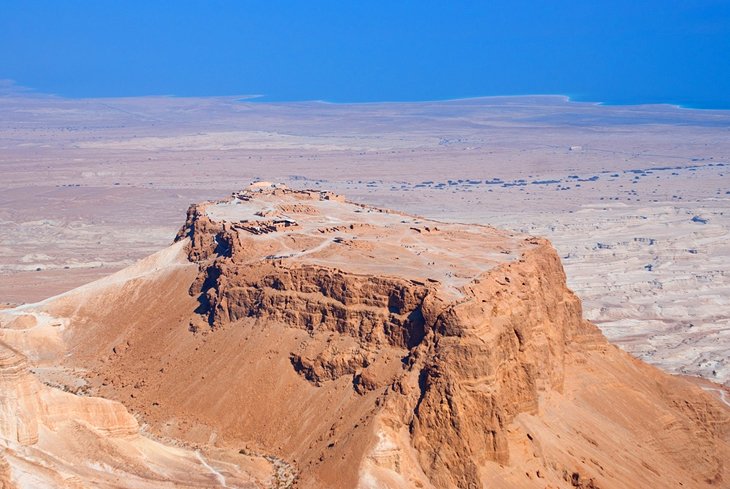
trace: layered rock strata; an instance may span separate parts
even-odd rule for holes
[[[75,419],[94,433],[95,443],[112,443],[121,450],[142,437],[119,429],[132,412],[154,436],[195,449],[186,451],[148,441],[109,473],[136,474],[114,487],[148,487],[165,472],[172,487],[429,488],[527,488],[724,487],[729,479],[726,461],[730,456],[728,408],[701,389],[640,362],[607,343],[596,327],[582,318],[580,301],[566,286],[561,262],[548,241],[480,226],[445,223],[352,203],[328,192],[291,190],[262,182],[225,200],[192,205],[174,245],[111,277],[37,305],[0,314],[0,339],[12,346],[5,358],[8,383],[2,402],[16,416],[2,425],[2,436],[21,447],[41,443],[48,453],[64,449],[43,441],[51,433],[66,433]],[[0,462],[0,478],[17,481],[24,462],[15,451]],[[119,414],[109,425],[89,425],[89,413],[107,409]],[[111,484],[109,474],[103,470],[71,473],[80,480]],[[70,385],[64,371],[84,378],[84,390]],[[53,403],[31,402],[37,387]],[[70,416],[64,421],[53,417],[56,403]]]
[[[565,285],[565,276],[556,252],[545,239],[518,237],[484,227],[424,223],[415,218],[347,204],[334,213],[328,211],[331,194],[293,191],[273,187],[236,195],[231,201],[193,205],[177,239],[189,238],[188,259],[198,264],[200,272],[189,292],[199,301],[198,311],[212,330],[246,318],[302,329],[312,336],[333,333],[354,338],[356,346],[345,351],[322,350],[313,355],[291,352],[291,367],[316,387],[346,375],[357,393],[377,390],[377,403],[392,422],[406,425],[419,467],[435,487],[482,487],[480,468],[488,462],[510,464],[508,427],[519,413],[538,414],[541,393],[563,391],[566,350],[577,344],[597,352],[610,348],[595,326],[582,319],[581,303]],[[368,353],[385,347],[395,348],[404,366],[396,374],[380,369]],[[484,240],[501,255],[477,262],[469,261],[470,242]],[[718,409],[711,413],[714,436],[723,434],[729,418]],[[422,268],[400,264],[418,257]],[[451,258],[445,266],[436,263],[464,251],[467,256]],[[346,221],[350,225],[326,226],[331,221]],[[725,472],[721,462],[716,461],[713,471]],[[271,222],[286,222],[286,226],[274,229]],[[449,270],[465,260],[458,272]],[[363,248],[371,260],[363,260]]]

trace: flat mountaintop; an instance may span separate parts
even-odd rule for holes
[[[236,231],[240,239],[249,240],[250,260],[268,259],[331,266],[353,274],[396,276],[417,281],[439,283],[445,292],[458,293],[458,289],[494,266],[516,259],[526,249],[537,244],[534,240],[525,240],[523,236],[486,226],[445,223],[348,202],[341,196],[329,192],[292,190],[265,182],[252,185],[249,189],[233,195],[231,199],[204,204],[207,217]]]

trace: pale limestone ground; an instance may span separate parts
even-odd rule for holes
[[[487,223],[550,237],[564,259],[569,283],[583,300],[587,316],[600,324],[607,336],[628,350],[671,371],[699,375],[728,384],[729,314],[728,239],[730,195],[730,112],[694,111],[665,106],[611,107],[572,103],[558,97],[478,99],[438,103],[343,105],[312,103],[267,105],[219,99],[159,98],[73,101],[48,97],[0,97],[0,225],[0,303],[29,302],[56,294],[114,271],[169,244],[191,202],[226,196],[256,178],[283,182],[298,188],[323,188],[347,195],[350,199],[447,220]]]

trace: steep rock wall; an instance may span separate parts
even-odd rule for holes
[[[420,356],[418,380],[418,397],[411,415],[407,409],[405,414],[410,426],[413,445],[418,451],[421,466],[437,487],[481,487],[477,468],[489,460],[509,464],[506,428],[518,413],[537,413],[539,392],[546,389],[561,390],[564,373],[564,361],[566,346],[574,336],[595,333],[595,327],[582,320],[579,300],[567,289],[559,259],[548,243],[542,242],[541,246],[527,253],[516,262],[501,266],[477,279],[466,290],[467,299],[446,309],[434,326],[433,340]]]
[[[234,224],[213,224],[201,206],[193,206],[179,237],[191,237],[188,257],[199,264],[200,274],[189,292],[199,298],[201,313],[213,329],[246,317],[264,319],[313,332],[330,331],[352,336],[368,347],[384,344],[403,349],[404,367],[402,375],[383,391],[383,405],[398,413],[401,422],[408,427],[423,470],[437,487],[480,487],[478,467],[488,461],[510,462],[505,428],[519,412],[536,413],[540,390],[562,388],[565,350],[572,337],[586,333],[595,335],[595,327],[583,321],[579,300],[566,288],[564,272],[557,254],[548,241],[527,238],[534,247],[515,260],[486,272],[464,287],[460,299],[443,293],[438,284],[384,276],[363,276],[327,267],[274,259],[252,260],[260,252],[253,241],[242,239]],[[353,386],[365,385],[358,372],[367,366],[367,360],[358,355],[308,359],[293,353],[291,366],[315,384],[344,375],[354,375]],[[377,387],[379,380],[365,378]]]

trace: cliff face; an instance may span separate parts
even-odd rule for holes
[[[68,351],[59,362],[67,369],[82,369],[93,394],[120,401],[157,435],[236,454],[239,458],[264,456],[275,472],[273,479],[251,479],[251,486],[319,488],[514,488],[723,487],[727,480],[729,410],[701,390],[635,360],[607,343],[595,326],[583,320],[580,302],[566,286],[561,262],[549,242],[485,227],[442,223],[350,203],[325,192],[299,192],[273,186],[252,188],[227,200],[193,205],[173,247],[104,282],[43,304],[41,313],[53,319],[52,351]],[[14,319],[0,337],[22,347],[36,344],[44,333],[34,322]],[[5,436],[33,440],[34,430],[18,421],[1,427]],[[231,482],[230,466],[219,464],[211,479]]]
[[[44,387],[29,371],[29,366],[26,359],[23,355],[0,343],[0,404],[4,408],[0,429],[0,437],[20,446],[31,446],[39,443],[39,431],[44,427],[53,430],[66,423],[78,423],[89,427],[105,436],[114,437],[130,436],[137,433],[138,425],[134,417],[129,414],[121,404],[101,398],[81,397],[55,389]]]
[[[216,262],[207,268],[190,292],[200,296],[201,310],[214,327],[249,317],[281,322],[310,331],[326,331],[343,333],[368,343],[384,343],[405,348],[416,345],[423,339],[425,323],[422,307],[429,290],[424,286],[400,279],[380,277],[361,277],[325,267],[311,265],[292,268],[275,263],[237,266],[234,259]]]
[[[353,232],[354,227],[327,227],[307,225],[325,195],[276,189],[265,195],[275,203],[268,211],[255,213],[265,223],[215,221],[217,202],[192,206],[178,239],[189,237],[188,258],[199,265],[199,273],[189,292],[199,300],[198,311],[208,324],[196,323],[194,329],[209,327],[214,331],[246,318],[302,329],[312,336],[334,333],[354,338],[356,347],[335,353],[326,348],[311,356],[302,351],[291,351],[291,367],[315,386],[346,376],[355,392],[378,391],[378,411],[391,422],[408,428],[408,442],[415,451],[418,465],[434,487],[483,487],[482,469],[489,462],[510,465],[508,428],[518,414],[537,415],[542,392],[562,392],[568,348],[579,343],[586,350],[605,351],[609,347],[595,326],[583,320],[580,302],[566,286],[564,273],[557,254],[547,241],[534,238],[516,238],[485,228],[453,230],[446,225],[412,226],[400,217],[382,223],[368,218],[368,226],[387,228],[386,234],[397,234],[398,224],[422,238],[419,254],[444,243],[437,238],[430,242],[427,237],[450,234],[445,247],[455,255],[463,244],[456,240],[484,233],[494,233],[492,246],[500,249],[501,257],[485,266],[477,266],[462,274],[457,293],[444,285],[455,274],[428,267],[397,276],[386,272],[403,256],[392,256],[389,249],[363,246],[369,235]],[[373,265],[369,274],[346,266],[328,267],[332,254],[347,256],[352,251],[344,246],[358,241],[381,266],[382,273]],[[386,345],[397,350],[404,366],[398,373],[384,375],[368,353]],[[283,213],[281,200],[302,201],[306,216],[300,221],[291,206]],[[325,238],[326,247],[342,249],[319,254],[325,247],[314,236],[329,235],[334,228],[334,239]],[[713,436],[725,429],[727,418],[719,411],[713,414],[722,428]],[[276,229],[270,224],[272,214],[287,225]],[[245,194],[245,203],[257,197]]]
[[[505,430],[517,414],[537,412],[539,390],[562,388],[566,343],[585,330],[595,334],[595,328],[582,320],[579,300],[565,287],[565,277],[554,249],[545,240],[525,238],[530,248],[517,259],[480,274],[467,284],[457,299],[442,294],[437,280],[407,280],[395,277],[358,275],[322,265],[306,264],[273,258],[252,263],[257,244],[233,225],[212,223],[203,206],[193,206],[178,238],[189,237],[188,257],[199,264],[201,271],[190,292],[199,298],[201,312],[213,329],[247,317],[277,322],[313,333],[333,332],[354,337],[362,349],[375,349],[384,344],[401,349],[406,367],[397,379],[390,379],[383,400],[405,391],[409,375],[417,376],[417,388],[405,404],[402,422],[408,426],[423,469],[437,487],[480,487],[477,467],[488,461],[509,464],[509,453]],[[292,352],[292,366],[314,383],[350,374],[356,389],[369,362],[358,350],[347,355],[309,360]],[[372,385],[387,384],[366,373]]]
[[[478,467],[489,461],[510,464],[506,428],[519,413],[537,414],[540,391],[563,389],[565,345],[575,336],[594,330],[581,319],[579,301],[566,289],[560,263],[553,249],[542,242],[539,247],[526,253],[518,262],[501,266],[481,277],[468,288],[466,301],[448,306],[434,324],[433,342],[422,355],[418,381],[418,396],[410,423],[413,443],[422,466],[436,486],[481,487]]]

